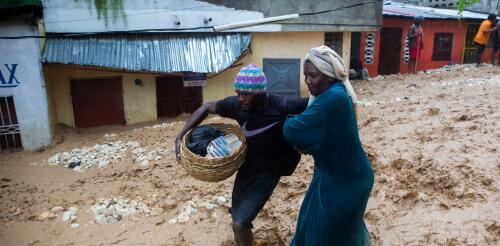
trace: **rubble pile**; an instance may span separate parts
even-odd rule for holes
[[[77,216],[78,208],[76,207],[70,207],[65,211],[64,212],[64,207],[59,206],[55,206],[49,211],[47,211],[39,215],[38,218],[39,221],[49,220],[53,220],[54,219],[58,216],[60,212],[63,212],[62,217],[62,221],[70,222],[71,224],[70,228],[76,228],[80,226],[77,222]]]
[[[496,75],[496,76],[481,78],[468,79],[456,80],[447,81],[439,83],[432,83],[433,86],[440,87],[460,87],[458,88],[476,86],[480,85],[491,84],[497,83],[496,84],[500,83],[500,75]]]
[[[177,121],[179,122],[175,122],[167,123],[165,122],[160,124],[156,124],[151,126],[147,126],[139,128],[136,128],[131,131],[136,131],[146,129],[152,129],[165,128],[172,127],[176,124],[182,124],[185,122],[181,121]]]
[[[228,193],[227,195],[213,196],[212,199],[200,199],[199,197],[195,197],[184,205],[180,213],[174,218],[169,221],[169,224],[184,223],[188,221],[193,216],[198,213],[201,208],[207,209],[206,210],[210,211],[218,207],[224,206],[229,207],[231,206],[231,197]],[[216,213],[212,213],[211,216],[214,217]]]
[[[143,165],[141,166],[147,166],[151,160],[160,160],[165,156],[166,152],[166,150],[161,148],[157,148],[151,151],[148,151],[147,148],[137,147],[139,148],[135,148],[132,152],[132,160],[136,163]]]
[[[424,71],[420,71],[419,74],[434,74],[446,72],[460,72],[465,71],[476,70],[477,68],[476,64],[455,64],[451,65],[446,65],[440,68],[427,70]],[[492,65],[490,64],[482,64],[482,66],[487,67],[492,67]]]
[[[134,214],[142,214],[148,216],[155,216],[163,213],[163,209],[159,208],[151,208],[141,201],[137,200],[133,200],[121,198],[113,197],[114,198],[102,199],[96,204],[89,209],[94,213],[96,222],[101,224],[106,223],[116,223],[122,220],[123,217]]]
[[[96,167],[101,168],[106,166],[116,160],[119,160],[125,157],[127,150],[134,148],[139,148],[139,143],[134,141],[130,141],[126,143],[118,141],[102,144],[97,144],[91,147],[86,147],[80,149],[76,148],[68,152],[64,152],[56,154],[48,159],[49,165],[62,165],[76,171],[80,171],[83,169],[94,168]]]

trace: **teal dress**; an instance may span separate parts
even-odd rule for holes
[[[364,213],[374,180],[373,171],[360,142],[356,120],[351,100],[342,82],[333,82],[331,87],[319,95],[313,103],[301,114],[288,117],[283,128],[285,138],[293,146],[300,150],[313,156],[315,163],[315,172],[300,209],[296,231],[291,245],[370,245],[369,235],[363,220]]]

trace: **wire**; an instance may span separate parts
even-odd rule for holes
[[[153,29],[144,29],[121,31],[96,32],[76,33],[55,34],[40,36],[33,35],[23,36],[0,36],[0,39],[20,39],[39,38],[55,37],[53,38],[62,37],[82,37],[99,35],[120,34],[132,34],[154,32],[182,31],[190,31],[208,29],[213,29],[214,25],[209,26],[202,26],[186,28],[175,28]],[[337,8],[323,11],[304,13],[299,13],[299,16],[308,16],[338,11],[376,3],[384,1],[382,0],[376,0],[344,6]],[[344,25],[349,26],[352,24],[330,24],[333,25]],[[49,23],[54,23],[53,21]],[[365,24],[361,26],[366,26]]]
[[[383,0],[373,0],[375,1],[364,2],[356,4],[350,5],[345,6],[334,9],[322,11],[317,12],[303,13],[299,13],[299,16],[306,16],[320,14],[336,11],[346,9],[357,7],[364,5],[372,4],[375,3],[379,2],[383,2]]]

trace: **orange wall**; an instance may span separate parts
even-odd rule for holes
[[[448,64],[449,63],[462,63],[463,49],[464,47],[466,31],[468,23],[455,20],[426,20],[422,25],[424,32],[424,49],[418,63],[418,71],[429,69],[438,68]],[[450,61],[432,61],[432,55],[434,44],[434,33],[441,32],[454,33],[453,38],[453,45],[451,59]],[[408,73],[408,64],[405,64],[403,59],[405,35],[412,23],[412,19],[384,17],[383,20],[382,27],[402,28],[403,30],[401,41],[400,64],[400,73]],[[380,31],[376,32],[375,49],[373,64],[364,64],[364,56],[366,33],[362,33],[360,48],[360,60],[364,67],[368,69],[370,78],[378,75],[379,56],[380,55]],[[482,57],[482,62],[489,62],[492,50],[491,48],[487,48]]]

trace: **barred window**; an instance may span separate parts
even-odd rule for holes
[[[434,44],[432,58],[433,61],[447,61],[451,60],[451,57],[453,45],[453,33],[435,33],[434,38]]]

